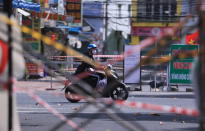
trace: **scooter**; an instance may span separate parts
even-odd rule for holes
[[[65,98],[69,101],[73,103],[76,103],[88,96],[91,96],[95,98],[101,97],[102,98],[106,98],[110,97],[114,100],[125,100],[127,99],[129,94],[127,88],[128,88],[124,83],[119,80],[119,77],[115,71],[111,69],[108,70],[110,71],[96,71],[92,68],[89,68],[89,75],[86,77],[82,79],[82,84],[81,82],[69,83],[65,84],[65,88],[64,86],[65,92]],[[90,88],[91,86],[91,90],[88,89],[83,87],[83,86],[87,85],[85,84],[89,85]]]

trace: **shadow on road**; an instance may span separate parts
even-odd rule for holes
[[[157,121],[172,122],[176,122],[183,123],[181,122],[192,123],[198,123],[198,121],[197,117],[187,116],[175,114],[161,113],[114,113],[114,114],[119,116],[123,118],[124,120],[129,121]],[[107,115],[106,113],[79,113],[74,117],[76,118],[87,119],[92,118],[93,115],[98,115],[98,118],[96,119],[110,119]],[[70,113],[66,114],[63,114],[69,118],[69,116],[72,114]]]

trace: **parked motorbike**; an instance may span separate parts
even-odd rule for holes
[[[156,84],[156,88],[160,88],[160,87],[165,85],[165,82],[158,82],[157,80]],[[155,87],[155,81],[154,80],[150,82],[149,83],[150,86],[153,90]]]
[[[107,98],[110,97],[114,100],[126,100],[128,97],[128,92],[127,87],[124,83],[120,81],[118,76],[116,72],[109,67],[109,71],[97,71],[92,68],[89,69],[89,75],[81,80],[90,86],[92,90],[91,91],[87,90],[81,85],[83,85],[80,81],[76,83],[67,83],[64,88],[65,90],[65,98],[69,101],[73,103],[79,102],[82,98],[83,99],[82,95]],[[101,94],[97,96],[96,94]]]

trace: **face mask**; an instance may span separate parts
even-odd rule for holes
[[[97,50],[92,50],[92,54],[95,55],[97,54]]]

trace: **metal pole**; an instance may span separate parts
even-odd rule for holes
[[[199,12],[199,41],[200,45],[199,58],[199,73],[198,71],[199,78],[198,82],[199,88],[199,102],[200,118],[200,131],[204,131],[205,129],[204,130],[205,120],[205,94],[204,96],[205,92],[205,80],[204,82],[205,74],[205,38],[204,40],[205,32],[205,9],[203,8],[204,9],[200,8],[202,9]],[[203,4],[204,4],[204,2],[200,3]]]
[[[13,107],[12,103],[13,105],[13,101],[12,98],[13,100],[12,94],[13,96],[12,86],[12,82],[11,80],[13,76],[12,61],[12,47],[11,42],[12,44],[11,31],[11,25],[8,25],[8,43],[7,41],[9,49],[8,52],[8,58],[9,62],[8,63],[8,110],[9,108],[8,115],[8,130],[11,131],[13,130]],[[6,12],[8,17],[10,18],[12,14],[12,0],[4,0],[4,12]]]
[[[149,74],[150,72],[150,83],[152,80],[152,72],[150,70]],[[150,93],[151,91],[151,84],[150,86]]]
[[[53,87],[52,82],[53,84],[52,76],[53,78],[53,74],[52,72],[51,79],[51,88],[50,86],[51,90]]]
[[[105,41],[103,49],[104,49],[103,52],[104,54],[107,48],[107,36],[108,30],[107,32],[108,28],[108,0],[106,0],[105,7],[105,35],[104,33],[105,37]]]
[[[154,81],[155,89],[154,89],[156,93],[157,83],[156,79],[157,81],[156,76],[156,72],[155,70],[154,77]]]
[[[166,73],[166,87],[167,85],[166,91],[168,91],[169,85],[169,64],[168,62]]]

